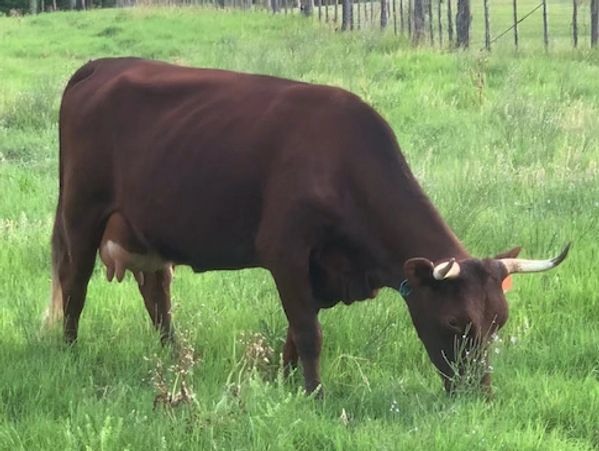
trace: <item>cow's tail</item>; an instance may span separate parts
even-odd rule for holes
[[[42,328],[51,326],[63,318],[63,302],[62,289],[59,276],[59,267],[61,262],[66,260],[67,248],[63,220],[62,206],[63,184],[63,128],[64,124],[63,117],[64,93],[60,108],[59,127],[59,189],[58,200],[52,234],[51,241],[51,287],[50,302],[44,313],[43,317]],[[75,84],[81,77],[77,75],[86,71],[82,70],[91,64],[88,63],[76,72],[71,79],[65,89],[65,94],[71,85]]]
[[[59,266],[61,261],[65,261],[67,252],[64,232],[64,228],[62,224],[60,202],[59,203],[53,229],[51,243],[52,262],[51,277],[51,295],[49,304],[44,314],[43,321],[43,326],[50,327],[63,318],[63,297],[61,285],[59,277]]]

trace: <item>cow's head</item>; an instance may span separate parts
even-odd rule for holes
[[[569,244],[558,257],[550,260],[525,260],[516,258],[520,251],[519,247],[490,259],[466,259],[458,261],[452,260],[434,263],[425,258],[412,258],[405,262],[404,267],[405,280],[400,290],[405,297],[415,327],[432,361],[442,375],[446,390],[451,391],[456,377],[462,372],[468,355],[483,356],[488,340],[506,323],[508,316],[508,306],[504,293],[513,273],[520,273],[544,271],[559,265],[565,258],[569,249]],[[486,389],[490,387],[490,377],[484,365],[480,381]]]

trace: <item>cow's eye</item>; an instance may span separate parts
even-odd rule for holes
[[[457,318],[453,318],[449,319],[448,324],[449,327],[452,331],[453,332],[457,334],[461,334],[463,331],[463,327],[460,322]]]

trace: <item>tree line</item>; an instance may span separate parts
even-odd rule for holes
[[[60,10],[84,10],[90,8],[108,8],[117,6],[116,0],[0,0],[0,14],[9,15],[21,15],[29,13],[35,14],[43,12],[48,12]]]

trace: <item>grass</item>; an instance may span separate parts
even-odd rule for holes
[[[492,54],[411,49],[390,33],[367,32],[343,35],[294,17],[272,18],[269,14],[193,9],[140,9],[53,14],[0,20],[0,369],[0,449],[407,449],[502,449],[583,450],[599,448],[599,284],[596,273],[599,202],[599,54],[586,49],[572,50],[558,33],[546,55],[539,33],[516,55],[509,42],[497,45]],[[495,401],[466,396],[448,399],[417,337],[400,296],[386,289],[373,301],[330,310],[321,315],[325,337],[322,367],[328,396],[320,402],[301,395],[301,376],[284,382],[278,370],[286,324],[270,274],[260,270],[198,274],[178,268],[173,288],[176,324],[195,351],[193,369],[159,346],[132,279],[120,285],[106,283],[99,264],[90,287],[76,348],[63,348],[58,331],[40,333],[40,319],[49,295],[49,238],[57,191],[56,113],[61,91],[71,72],[92,57],[131,54],[187,64],[259,72],[342,86],[364,97],[389,120],[415,173],[453,229],[474,255],[487,256],[517,245],[524,245],[524,256],[543,257],[556,253],[566,241],[575,240],[569,259],[557,270],[546,274],[516,276],[509,298],[511,314],[491,363],[494,370]],[[156,383],[156,370],[176,397],[182,385],[169,366],[185,367],[185,383],[196,395],[174,407],[153,403],[164,387]],[[510,3],[494,6],[508,18]]]

